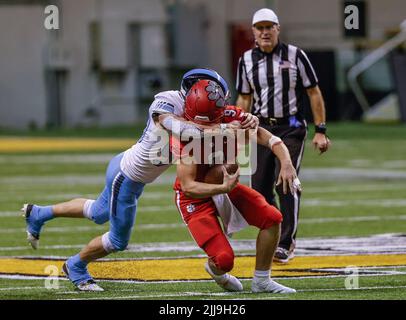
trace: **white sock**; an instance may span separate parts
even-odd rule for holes
[[[95,200],[88,199],[84,204],[83,213],[84,217],[90,220],[92,220],[91,209],[92,206],[95,201]]]
[[[270,278],[270,270],[255,270],[254,275],[254,280],[260,281],[264,281]]]

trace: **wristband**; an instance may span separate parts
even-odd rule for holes
[[[321,123],[317,125],[315,125],[315,133],[317,133],[326,134],[327,130],[326,125],[325,123]]]
[[[268,145],[269,145],[271,149],[276,145],[282,143],[282,140],[278,137],[274,135],[269,139]]]

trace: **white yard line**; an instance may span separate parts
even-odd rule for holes
[[[348,289],[344,287],[342,288],[333,288],[307,289],[297,290],[297,292],[315,292],[334,291],[353,291],[372,290],[392,289],[405,289],[406,287],[406,286],[382,286],[368,287],[364,287],[360,286],[362,287],[352,289]]]
[[[300,220],[300,224],[325,224],[337,222],[357,222],[380,221],[397,221],[406,220],[406,215],[390,216],[378,216],[362,216],[340,217],[318,218],[303,218]],[[106,230],[109,228],[107,224],[103,226],[96,225],[92,226],[48,227],[43,228],[45,233],[67,233],[72,232]],[[135,230],[151,230],[172,229],[185,228],[184,223],[168,223],[166,224],[136,224]],[[25,228],[0,228],[0,234],[8,234],[21,233],[25,231]],[[5,212],[10,216],[19,216],[13,212],[9,213]],[[151,209],[151,207],[140,208],[140,211],[144,209]]]
[[[342,200],[320,199],[305,199],[301,200],[302,206],[307,207],[311,207],[315,206],[320,207],[320,206],[325,207],[335,207],[350,206],[373,207],[406,207],[406,199],[402,198],[397,199],[395,198],[393,199],[368,199],[346,200]]]
[[[400,215],[398,216],[361,216],[341,217],[319,218],[304,218],[300,219],[299,224],[319,224],[337,222],[354,222],[377,221],[390,221],[395,220],[397,221],[402,220],[406,220],[406,215]]]
[[[35,290],[42,289],[49,290],[44,287],[36,286],[38,287],[12,287],[4,288],[0,288],[0,291],[7,291],[11,290],[9,291],[18,290]],[[24,280],[26,280],[25,278]],[[65,288],[64,286],[63,288]]]
[[[174,204],[172,205],[152,206],[144,205],[140,205],[137,209],[137,214],[139,214],[144,212],[161,213],[166,214],[170,214],[174,213],[171,211],[176,211],[176,208]],[[18,210],[14,211],[0,211],[0,217],[22,217],[22,213]]]
[[[382,234],[362,237],[346,237],[324,238],[304,238],[298,239],[295,254],[298,256],[320,256],[343,255],[378,254],[406,254],[406,236],[403,234]],[[193,241],[184,241],[182,242],[155,242],[132,244],[128,246],[127,252],[143,253],[152,252],[174,252],[177,254],[188,252],[192,252],[201,251]],[[230,240],[231,245],[236,252],[255,252],[256,241],[252,239],[246,240],[241,239],[239,240]],[[75,244],[73,245],[66,244],[62,245],[52,245],[42,246],[41,249],[53,250],[76,249],[82,248],[85,244]],[[8,246],[0,247],[0,255],[2,251],[25,251],[31,249],[27,246]]]
[[[363,169],[355,168],[334,167],[332,168],[303,168],[301,171],[300,178],[302,182],[309,181],[351,181],[355,179],[383,179],[406,180],[406,171],[402,170]],[[104,185],[104,174],[100,174],[98,175],[61,175],[39,176],[17,176],[0,178],[0,185],[2,184],[47,185],[95,185],[93,184]],[[175,173],[168,173],[160,176],[153,184],[167,184],[172,185],[175,179]],[[248,181],[248,176],[242,176],[240,181]]]
[[[188,283],[211,283],[214,281],[210,279],[204,280],[158,280],[151,281],[129,280],[119,280],[95,279],[102,284],[104,282],[109,283],[138,284],[142,285],[147,284],[165,284]],[[340,275],[318,275],[306,276],[284,277],[275,277],[275,279],[282,280],[295,280],[314,279],[337,278],[345,278],[349,275],[338,274]],[[40,280],[42,281],[50,277],[45,275],[43,276],[17,275],[0,274],[0,279],[17,280]],[[384,273],[358,274],[359,277],[375,277],[373,276],[381,277],[397,275],[406,275],[406,272],[392,273],[394,274]],[[250,282],[253,278],[238,278],[242,281],[245,282],[245,281]],[[66,277],[59,277],[58,280],[61,281],[69,281]],[[404,267],[406,266],[395,266],[391,268],[397,268]],[[124,290],[116,290],[119,291],[132,291],[129,289]],[[362,270],[368,268],[366,267],[362,267]]]
[[[27,202],[27,200],[32,203],[48,201],[58,201],[58,202],[70,200],[76,198],[81,198],[96,199],[99,194],[89,194],[83,193],[85,194],[71,193],[60,193],[44,194],[46,193],[38,194],[40,193],[34,194],[34,191],[30,195],[28,200],[27,195],[17,195],[14,193],[9,192],[4,194],[0,195],[0,201],[5,201],[3,202],[9,201],[12,197],[13,201]]]
[[[357,192],[363,193],[373,191],[377,191],[400,190],[402,186],[398,184],[384,184],[386,185],[381,184],[361,185],[356,185],[340,184],[336,186],[328,186],[320,188],[321,187],[305,187],[304,191],[305,194],[314,193],[318,193],[322,194],[327,193],[350,193]]]
[[[106,300],[133,299],[137,299],[171,297],[184,297],[195,296],[224,297],[245,294],[252,294],[252,291],[243,291],[238,293],[232,292],[217,293],[195,292],[189,292],[166,294],[142,295],[113,296],[103,297],[98,297],[86,298],[86,300]],[[305,292],[322,292],[345,291],[356,291],[371,290],[394,289],[405,289],[406,286],[376,286],[374,287],[361,287],[352,289],[340,288],[321,288],[297,290],[298,293]],[[287,298],[283,295],[274,294],[276,296],[269,297],[264,298],[266,299],[270,299]],[[83,298],[72,298],[67,300],[83,300]]]
[[[104,230],[108,230],[109,228],[108,223],[104,226],[97,226],[99,225],[91,226],[64,227],[48,227],[44,228],[44,233],[61,233],[78,232]],[[136,225],[136,230],[152,230],[183,228],[186,226],[182,223],[172,223],[170,224],[144,224]],[[9,234],[25,232],[25,228],[0,228],[0,234]]]
[[[215,293],[197,292],[184,292],[182,293],[159,294],[147,295],[136,295],[122,296],[118,296],[98,297],[86,298],[86,300],[99,300],[99,299],[103,300],[108,299],[106,300],[115,299],[113,300],[122,299],[140,299],[151,298],[174,297],[178,297],[201,296],[218,296],[225,297],[237,294],[234,292]],[[239,294],[248,294],[252,292],[248,291],[243,291],[238,293]],[[78,299],[74,298],[72,299],[67,299],[70,300],[83,300],[79,298]]]

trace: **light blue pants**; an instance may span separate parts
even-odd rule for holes
[[[103,191],[92,205],[90,211],[92,220],[98,224],[102,224],[110,220],[110,231],[103,236],[103,246],[107,252],[125,250],[129,242],[135,221],[137,202],[143,191],[145,184],[131,180],[120,170],[120,164],[123,154],[121,153],[113,158],[109,164],[106,173],[106,184]]]

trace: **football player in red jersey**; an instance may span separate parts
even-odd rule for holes
[[[227,273],[233,269],[234,259],[234,253],[225,234],[240,230],[248,225],[256,226],[259,230],[257,240],[255,272],[251,288],[253,292],[288,293],[296,292],[295,290],[281,285],[270,278],[270,271],[273,256],[279,241],[282,216],[278,209],[268,204],[263,196],[251,188],[238,183],[239,169],[230,174],[222,164],[213,165],[205,153],[193,154],[190,148],[186,148],[187,143],[178,142],[172,145],[178,158],[177,169],[177,178],[174,185],[176,193],[176,204],[192,236],[196,242],[208,255],[208,260],[205,265],[205,269],[219,286],[229,291],[242,291],[243,287],[239,279]],[[231,106],[226,106],[220,95],[218,85],[212,81],[202,80],[194,84],[186,97],[185,118],[196,123],[209,124],[217,124],[221,122],[244,121],[244,115],[241,109]],[[258,143],[269,146],[280,160],[282,169],[278,180],[284,185],[285,192],[295,192],[300,187],[295,170],[292,165],[288,151],[279,138],[261,128],[257,132]],[[219,167],[223,173],[222,180],[216,183],[214,175],[218,175]],[[221,144],[222,147],[235,148],[235,145]],[[217,216],[221,217],[224,229],[222,229]],[[231,159],[223,159],[229,163]]]

